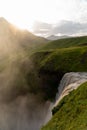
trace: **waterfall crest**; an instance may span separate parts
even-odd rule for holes
[[[63,97],[69,94],[69,92],[73,90],[78,88],[81,84],[87,81],[87,73],[85,72],[69,72],[71,73],[67,73],[65,74],[60,82],[60,84],[58,88],[58,93],[56,95],[56,102],[54,106],[56,106]]]

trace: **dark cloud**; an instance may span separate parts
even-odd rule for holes
[[[48,36],[49,35],[55,35],[59,34],[64,35],[74,35],[79,34],[77,35],[82,34],[83,34],[87,33],[87,23],[82,23],[70,21],[64,21],[66,20],[62,21],[54,26],[54,25],[46,23],[43,23],[39,22],[35,23],[34,28],[34,33],[43,35],[47,36],[46,35]]]

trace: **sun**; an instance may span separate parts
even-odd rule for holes
[[[54,14],[56,14],[55,6],[52,5],[55,4],[56,6],[56,2],[53,1],[55,0],[49,1],[51,0],[6,0],[8,1],[4,0],[3,1],[1,0],[0,1],[0,16],[3,17],[4,17],[9,21],[21,28],[25,29],[25,28],[29,29],[32,28],[33,25],[35,21],[40,21],[49,22],[54,20],[55,16]]]
[[[31,28],[31,27],[33,24],[36,18],[37,20],[38,16],[40,10],[39,6],[40,0],[37,0],[37,2],[34,0],[6,0],[8,1],[4,0],[2,1],[0,0],[0,16],[3,17],[4,17],[8,20],[16,25],[21,28]]]

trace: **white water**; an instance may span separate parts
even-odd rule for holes
[[[63,77],[58,88],[58,92],[56,96],[56,102],[54,106],[56,106],[63,97],[69,94],[69,92],[73,90],[78,88],[81,84],[87,81],[87,73],[85,72],[69,72],[71,73],[66,73]]]

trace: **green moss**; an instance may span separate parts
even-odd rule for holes
[[[52,118],[48,123],[48,124],[41,129],[42,130],[87,130],[87,82],[83,84],[78,88],[79,89],[73,91],[68,95],[61,100],[59,104],[56,108],[55,112]]]

